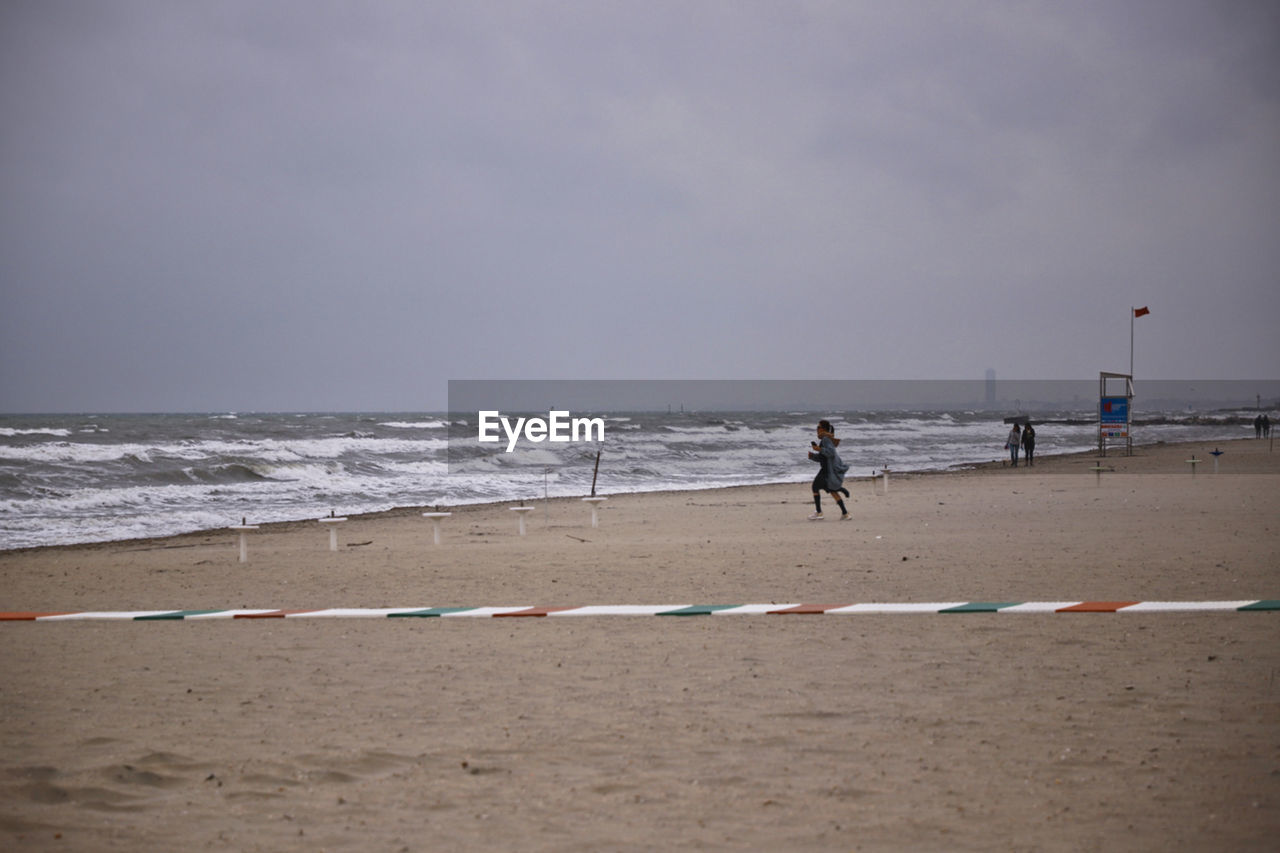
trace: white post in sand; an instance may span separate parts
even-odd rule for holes
[[[889,477],[890,469],[886,465],[882,470],[884,490],[884,494],[887,495],[889,491]]]
[[[1215,450],[1210,452],[1214,459],[1214,474],[1216,475],[1218,472],[1218,457],[1225,453],[1216,447]]]
[[[245,519],[242,519],[242,524],[237,526],[233,526],[228,529],[239,531],[239,562],[243,563],[247,561],[247,532],[260,529],[257,525],[248,525]]]
[[[426,512],[421,515],[431,520],[433,527],[433,533],[434,545],[441,545],[441,519],[451,516],[452,512]]]
[[[329,543],[329,550],[334,551],[338,550],[336,530],[336,525],[349,520],[345,517],[336,517],[332,510],[330,516],[317,519],[320,524],[328,526],[330,540]]]
[[[536,508],[529,506],[518,506],[514,507],[509,507],[510,511],[518,513],[519,535],[522,536],[526,535],[526,524],[525,517],[527,513],[532,511]]]
[[[582,501],[590,503],[592,516],[592,528],[598,528],[598,505],[608,499],[605,497],[599,497],[594,496],[583,498]]]

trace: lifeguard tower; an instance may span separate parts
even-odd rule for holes
[[[1100,371],[1099,393],[1098,446],[1100,456],[1106,456],[1108,446],[1117,447],[1123,445],[1126,457],[1132,455],[1131,414],[1132,410],[1133,386],[1132,375]],[[1117,381],[1123,381],[1123,394],[1114,394],[1114,386]],[[1108,380],[1112,380],[1112,387],[1108,387]]]

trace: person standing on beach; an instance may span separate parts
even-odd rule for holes
[[[820,469],[813,482],[812,489],[815,512],[809,516],[809,520],[824,520],[821,504],[821,491],[826,490],[841,509],[841,521],[852,519],[841,497],[849,497],[850,493],[842,486],[848,467],[839,457],[836,448],[840,440],[836,438],[830,422],[824,419],[820,421],[817,427],[818,442],[811,442],[811,450],[808,455],[810,459],[820,464]]]
[[[1256,416],[1254,421],[1255,439],[1261,438],[1263,434],[1262,419],[1262,415]]]
[[[1012,467],[1018,467],[1019,449],[1021,442],[1021,438],[1019,425],[1015,423],[1010,432],[1006,443],[1006,447],[1010,453]]]
[[[1036,438],[1036,434],[1030,422],[1029,421],[1023,430],[1022,437],[1022,446],[1025,452],[1026,461],[1028,466],[1034,465],[1034,453]]]

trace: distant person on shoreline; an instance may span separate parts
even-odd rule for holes
[[[1019,451],[1021,440],[1020,429],[1018,424],[1015,422],[1007,438],[1006,447],[1010,453],[1011,463],[1012,467],[1018,467]]]
[[[1264,438],[1270,438],[1271,423],[1270,425],[1269,415],[1263,413],[1262,418],[1262,434]]]
[[[1029,421],[1023,430],[1022,439],[1022,446],[1025,452],[1026,462],[1028,466],[1034,465],[1034,454],[1036,439],[1036,434],[1030,422]]]
[[[824,419],[820,421],[817,427],[818,442],[811,442],[811,449],[808,455],[809,459],[820,463],[820,469],[813,482],[812,489],[815,512],[809,516],[809,520],[824,520],[821,504],[821,491],[826,490],[836,502],[842,513],[841,520],[845,521],[851,518],[842,499],[851,495],[843,486],[843,481],[848,468],[835,450],[840,440],[836,438],[830,422]]]
[[[1256,416],[1254,421],[1255,439],[1261,438],[1263,434],[1263,420],[1262,415]]]

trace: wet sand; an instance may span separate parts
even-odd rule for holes
[[[13,849],[740,850],[1061,850],[1274,849],[1280,822],[1280,613],[1021,614],[262,620],[0,623],[5,651],[0,677],[0,840]],[[588,508],[574,499],[537,506],[522,538],[506,505],[455,508],[437,548],[419,508],[351,519],[340,528],[337,553],[316,522],[264,526],[249,539],[249,563],[239,564],[236,534],[216,531],[163,539],[0,553],[4,611],[837,602],[1280,599],[1280,460],[1263,441],[1225,442],[1216,476],[1207,445],[1167,445],[1107,459],[1100,483],[1093,454],[933,475],[893,476],[887,496],[866,480],[851,481],[853,522],[811,522],[807,484],[610,497],[593,529]]]

